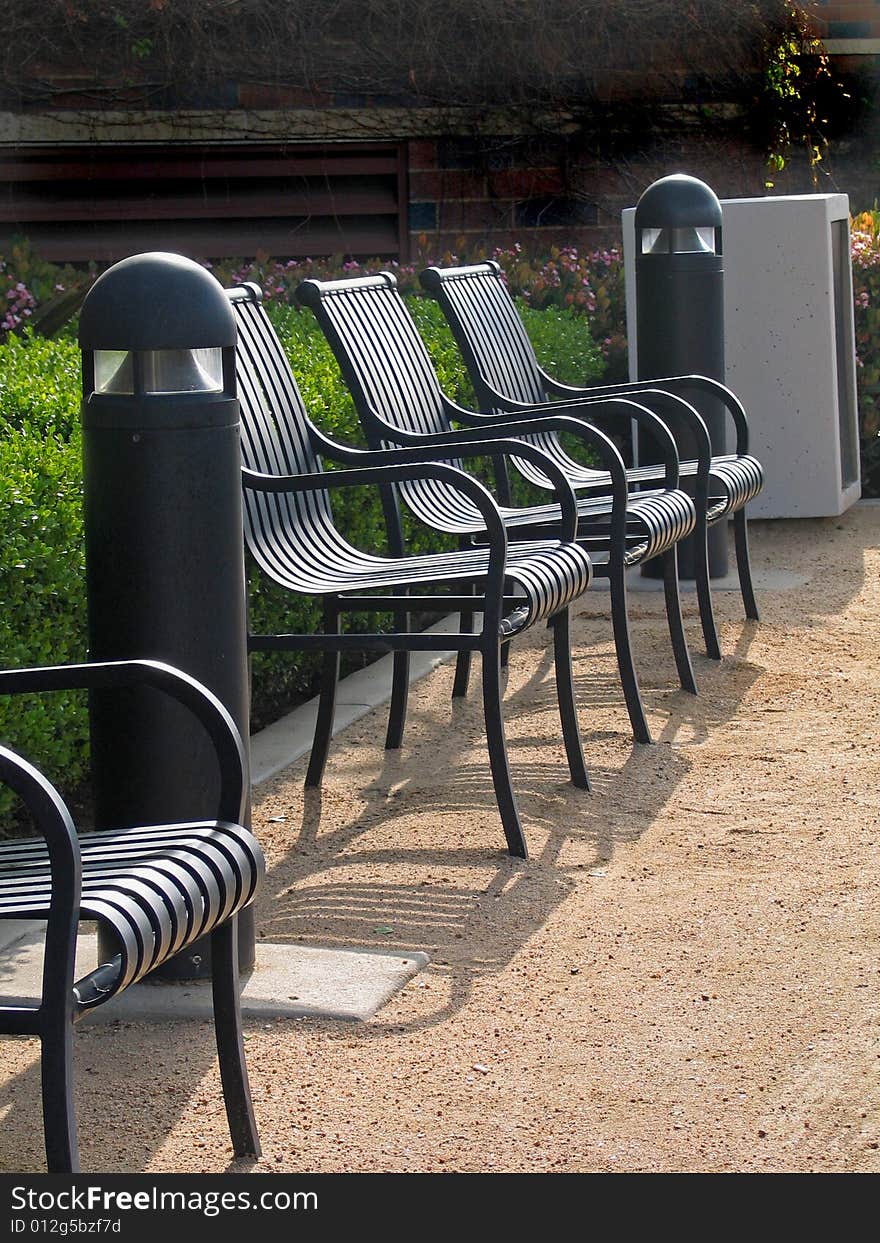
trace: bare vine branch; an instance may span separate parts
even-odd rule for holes
[[[185,106],[229,83],[292,88],[319,99],[327,92],[397,99],[418,105],[505,104],[526,107],[589,107],[619,97],[658,99],[687,90],[709,96],[735,93],[759,67],[762,39],[784,16],[784,0],[730,4],[728,0],[418,0],[112,0],[45,0],[31,6],[6,0],[0,61],[6,107],[43,107],[74,90],[97,106]]]

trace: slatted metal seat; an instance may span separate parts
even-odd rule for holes
[[[297,298],[314,311],[351,390],[368,443],[375,449],[388,444],[441,447],[450,437],[515,437],[513,453],[495,445],[494,458],[510,457],[546,488],[550,479],[542,436],[567,431],[588,445],[601,459],[609,495],[579,497],[577,541],[590,552],[596,575],[608,577],[618,666],[634,736],[640,743],[651,741],[632,654],[626,599],[626,569],[651,557],[662,556],[668,623],[681,686],[697,692],[682,622],[677,569],[677,544],[695,529],[695,502],[678,487],[678,459],[674,441],[664,423],[647,407],[630,399],[611,399],[605,404],[648,427],[662,448],[664,462],[662,487],[631,495],[622,460],[608,436],[586,422],[562,417],[562,412],[489,424],[486,418],[457,406],[443,394],[427,350],[390,272],[362,278],[324,282],[308,279],[297,288]],[[473,505],[438,481],[400,483],[400,492],[408,506],[421,520],[439,530],[457,534],[463,542],[483,537],[483,521]],[[558,506],[551,504],[517,507],[502,502],[499,513],[513,539],[532,538],[558,517]],[[467,683],[466,656],[460,658],[453,694],[464,694]],[[536,460],[523,451],[527,444],[542,451]],[[451,430],[457,422],[470,430]],[[481,432],[471,429],[481,419]],[[566,467],[553,464],[564,475]]]
[[[200,938],[209,937],[216,1036],[228,1122],[236,1155],[260,1154],[242,1046],[235,916],[252,901],[265,868],[262,852],[251,832],[240,824],[246,801],[244,751],[235,724],[218,700],[199,683],[167,665],[151,660],[0,671],[0,694],[84,689],[104,691],[148,684],[169,694],[190,709],[212,738],[221,777],[216,820],[78,833],[66,806],[52,785],[37,769],[9,748],[0,747],[0,779],[21,797],[39,836],[0,842],[0,919],[47,920],[40,1004],[0,1004],[0,1032],[37,1035],[41,1040],[42,1090],[47,1163],[50,1172],[76,1171],[79,1162],[73,1103],[72,1026],[85,1012],[105,1003]],[[107,939],[99,941],[101,963],[75,979],[76,928],[80,920],[96,920]]]
[[[665,399],[656,389],[676,397],[687,397],[698,406],[704,398],[725,407],[735,427],[736,453],[709,456],[707,498],[697,505],[694,568],[707,654],[718,659],[721,654],[711,606],[707,541],[709,526],[733,516],[738,575],[747,618],[758,619],[750,567],[745,507],[763,488],[762,464],[748,452],[748,420],[741,403],[731,391],[711,378],[684,376],[619,385],[600,385],[578,388],[558,382],[541,368],[498,263],[488,261],[460,268],[427,268],[419,275],[422,286],[439,302],[462,353],[482,412],[506,420],[511,411],[531,411],[553,399],[555,407],[571,410],[571,403],[632,394],[662,414]],[[565,451],[556,433],[547,432],[534,439],[566,472],[576,489],[607,489],[608,480],[573,461]],[[653,486],[663,477],[663,467],[643,465],[627,471],[631,484]],[[691,410],[672,402],[666,412],[690,430],[696,427]],[[696,459],[680,461],[681,477],[695,479],[702,466]],[[534,482],[541,483],[528,463],[516,462],[521,472]],[[702,429],[699,442],[705,445]]]
[[[330,741],[341,650],[373,650],[406,653],[416,650],[481,652],[483,695],[490,766],[509,853],[526,857],[526,844],[512,788],[502,719],[500,659],[502,645],[534,624],[548,620],[553,630],[557,688],[565,749],[572,782],[589,789],[578,730],[570,663],[568,606],[588,588],[593,572],[589,555],[573,541],[576,524],[574,495],[561,472],[547,462],[548,475],[556,477],[560,500],[554,536],[509,546],[497,507],[482,483],[436,457],[484,454],[489,446],[477,437],[461,448],[364,451],[341,445],[322,434],[308,416],[282,346],[261,303],[261,291],[253,284],[227,290],[238,323],[237,374],[241,413],[246,542],[257,563],[270,578],[292,592],[322,599],[325,625],[320,634],[250,635],[252,650],[317,650],[326,653],[316,729],[305,785],[320,785]],[[478,512],[488,539],[482,547],[430,555],[404,555],[401,543],[392,556],[371,555],[351,545],[335,526],[329,496],[331,489],[368,484],[380,487],[405,483],[446,489]],[[341,633],[340,617],[347,612],[401,611],[404,590],[408,607],[444,614],[464,607],[482,614],[481,626],[467,625],[458,633]],[[324,471],[320,455],[341,463],[346,469]],[[403,719],[399,716],[388,732],[399,738]],[[543,453],[529,447],[534,462],[543,461]],[[392,704],[392,718],[406,702]],[[461,587],[478,594],[461,597]]]

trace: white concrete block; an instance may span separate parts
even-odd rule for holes
[[[750,417],[751,449],[765,466],[765,489],[748,507],[750,517],[806,517],[839,515],[860,497],[858,426],[848,197],[840,193],[722,200],[723,226],[726,383],[738,395]],[[628,328],[631,375],[637,375],[634,208],[623,212]]]

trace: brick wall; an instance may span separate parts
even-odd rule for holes
[[[516,241],[540,251],[555,245],[573,245],[584,250],[619,242],[621,211],[634,205],[643,191],[655,180],[672,172],[686,172],[704,179],[721,198],[765,195],[766,168],[760,151],[733,138],[720,143],[716,136],[696,128],[642,142],[638,151],[627,150],[617,158],[577,149],[563,139],[532,140],[507,138],[410,140],[409,145],[409,223],[413,256],[424,246],[431,254],[482,248],[488,252]],[[775,180],[774,193],[807,194],[814,189],[805,160],[795,157]]]
[[[658,178],[673,172],[686,172],[704,179],[721,198],[821,192],[846,192],[854,211],[865,210],[880,198],[880,0],[812,0],[804,6],[812,11],[854,108],[848,121],[844,108],[814,182],[804,153],[790,151],[784,171],[774,174],[772,189],[766,188],[767,169],[761,152],[740,135],[735,120],[710,127],[698,111],[688,115],[686,105],[664,114],[662,104],[624,139],[604,129],[578,139],[534,140],[503,139],[410,141],[409,146],[410,233],[412,253],[417,254],[421,235],[432,251],[501,247],[515,240],[541,250],[557,243],[589,248],[619,241],[621,209],[634,205],[645,188]]]
[[[431,249],[464,240],[471,246],[479,244],[502,245],[538,234],[547,244],[570,237],[573,229],[583,232],[599,225],[597,202],[575,193],[564,172],[565,146],[561,141],[489,137],[478,140],[452,137],[409,142],[410,231],[414,238],[426,235]]]

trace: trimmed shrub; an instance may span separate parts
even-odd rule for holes
[[[0,666],[13,667],[84,660],[86,652],[80,405],[80,355],[71,326],[60,339],[43,339],[30,330],[11,334],[0,348],[0,514],[3,536],[0,551],[0,590],[5,607],[0,622]],[[0,738],[23,751],[69,791],[82,781],[87,772],[88,732],[85,695],[61,695],[0,698]],[[268,310],[288,354],[311,416],[327,435],[349,444],[364,445],[353,404],[332,354],[313,316],[285,301],[269,299]],[[602,363],[582,318],[559,308],[544,312],[522,308],[540,358],[561,379],[577,382],[598,374]],[[253,716],[256,727],[266,723],[292,702],[313,692],[318,658],[258,652],[252,663]],[[250,621],[254,632],[311,632],[320,622],[320,607],[281,590],[249,565]],[[446,392],[461,405],[473,406],[473,394],[458,350],[437,304],[420,295],[409,302]],[[368,551],[384,552],[386,545],[381,508],[372,489],[344,489],[332,496],[337,521],[352,543]],[[428,530],[404,514],[408,546],[417,553],[455,546],[451,540]],[[374,626],[370,615],[354,615],[351,626]],[[356,654],[345,658],[349,669],[370,658]],[[0,793],[0,810],[10,804]]]
[[[21,430],[28,429],[34,436],[54,436],[65,441],[70,440],[79,424],[80,410],[80,351],[74,339],[48,339],[40,337],[29,330],[23,335],[11,334],[0,350],[0,429],[11,427]]]
[[[14,667],[80,661],[87,655],[82,514],[82,471],[78,413],[80,360],[77,346],[69,341],[47,341],[28,332],[24,337],[12,336],[0,350],[0,600],[0,665]],[[84,694],[63,692],[55,695],[0,697],[0,737],[46,769],[48,775],[72,790],[85,776],[88,750],[88,726]],[[6,810],[14,801],[7,791],[0,791],[0,810]]]
[[[82,661],[86,654],[86,626],[81,481],[81,449],[78,432],[67,440],[6,422],[0,435],[0,594],[0,662],[5,668]],[[44,768],[49,776],[70,790],[86,776],[88,729],[84,695],[62,691],[52,695],[0,697],[0,737]],[[0,791],[0,809],[5,810],[13,801],[6,791]]]

